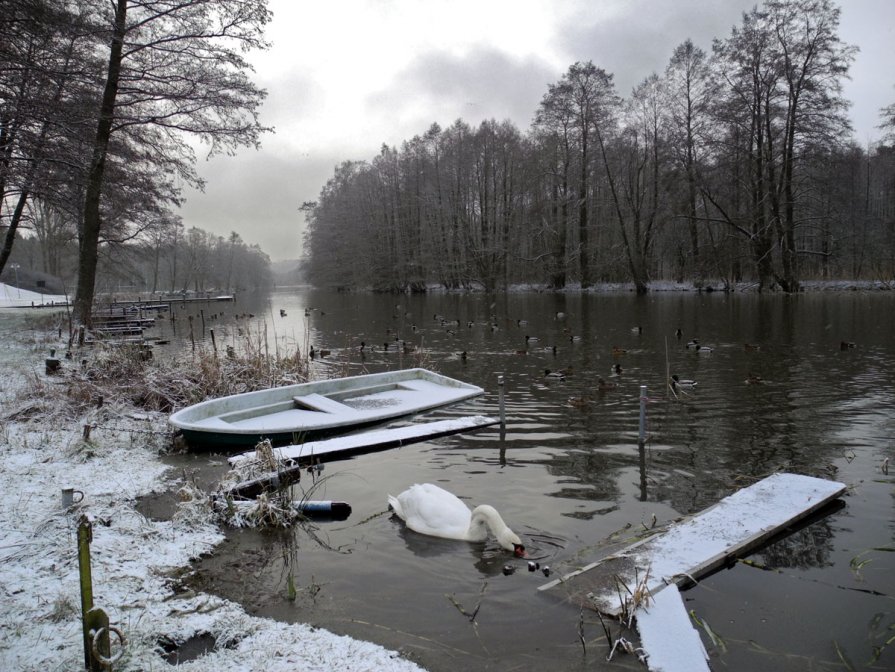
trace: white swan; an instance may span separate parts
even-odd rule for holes
[[[518,557],[524,557],[525,551],[520,539],[505,523],[494,507],[482,504],[471,511],[467,505],[453,494],[433,484],[426,483],[412,485],[396,497],[388,495],[388,504],[412,531],[431,536],[468,541],[485,541],[491,531],[501,547],[512,552]]]

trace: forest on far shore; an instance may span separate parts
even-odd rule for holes
[[[612,75],[591,62],[578,62],[546,90],[526,133],[508,121],[487,120],[475,128],[460,118],[445,129],[436,124],[396,148],[384,145],[370,161],[347,161],[338,166],[316,201],[302,205],[308,222],[305,242],[307,278],[318,286],[385,291],[424,291],[428,287],[502,289],[518,283],[542,284],[557,289],[608,282],[630,282],[642,294],[658,279],[728,287],[751,280],[762,290],[799,291],[803,280],[865,279],[891,281],[895,276],[895,148],[887,144],[863,148],[854,141],[841,88],[856,50],[838,37],[839,9],[831,0],[770,0],[744,14],[742,22],[707,53],[687,40],[674,50],[664,71],[647,76],[625,99],[617,94]],[[880,124],[895,139],[895,104],[881,111]]]

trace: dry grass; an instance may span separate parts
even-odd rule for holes
[[[291,354],[269,355],[249,339],[240,344],[229,347],[225,355],[202,349],[176,358],[152,357],[152,352],[139,345],[90,349],[63,361],[62,373],[50,379],[37,372],[30,374],[29,382],[8,414],[22,420],[32,416],[46,418],[48,413],[73,417],[104,404],[126,405],[138,409],[168,413],[205,399],[306,381],[308,376],[308,361],[297,351]]]

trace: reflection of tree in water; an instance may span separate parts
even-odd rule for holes
[[[834,534],[830,527],[828,520],[820,520],[786,536],[755,554],[754,559],[758,562],[770,568],[806,568],[830,566],[832,563],[829,558],[832,547]]]
[[[573,450],[566,453],[555,456],[545,464],[549,474],[574,480],[574,487],[565,487],[556,492],[546,493],[550,496],[579,500],[598,501],[618,501],[619,489],[615,479],[616,472],[625,467],[631,466],[631,458],[622,455],[596,451]]]

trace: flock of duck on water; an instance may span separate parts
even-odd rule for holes
[[[495,537],[500,547],[518,558],[527,557],[526,550],[519,536],[511,530],[494,507],[484,504],[471,509],[466,503],[455,495],[431,483],[413,484],[397,496],[388,495],[388,505],[409,529],[424,535],[470,542],[483,542],[491,535]],[[387,334],[393,339],[382,343],[381,352],[412,353],[416,347],[401,339],[395,330],[388,329]],[[697,381],[672,374],[668,383],[674,394],[685,394],[697,386]],[[563,369],[544,369],[544,380],[561,382],[575,373],[572,366]],[[613,345],[611,352],[614,360],[609,378],[622,376],[623,368],[618,360],[629,351]],[[714,348],[703,344],[695,337],[685,343],[685,348],[699,355],[711,354]],[[432,319],[452,335],[461,325],[460,320],[449,320],[435,313]],[[524,335],[525,348],[517,350],[514,354],[524,356],[541,341],[537,336]],[[597,376],[596,389],[602,393],[617,389],[618,383]],[[568,400],[571,406],[584,406],[593,400],[589,397],[576,397]],[[359,347],[361,357],[365,352],[381,351],[378,346],[370,346],[362,340]],[[761,376],[750,372],[744,382],[751,385],[763,383]],[[308,355],[312,358],[328,356],[331,351],[311,348]],[[541,570],[546,576],[551,570],[535,562],[528,562],[529,571]],[[561,332],[572,344],[582,338],[565,329]],[[760,345],[745,343],[743,347],[748,352],[759,351]],[[487,326],[494,332],[500,328],[493,315]],[[516,328],[524,329],[528,324],[525,319],[515,320]],[[846,350],[856,347],[854,343],[842,341],[840,348]],[[543,350],[557,354],[557,345],[546,345]],[[641,326],[635,326],[630,331],[638,336],[644,334]],[[515,572],[515,566],[505,565],[504,574]],[[464,361],[469,357],[464,350],[456,356]],[[556,320],[565,319],[565,313],[556,312]],[[679,327],[675,333],[679,341],[684,337]],[[418,332],[417,326],[413,324],[409,327],[414,334]],[[470,321],[465,325],[470,329],[476,325]]]
[[[417,351],[417,346],[401,338],[396,329],[386,328],[386,335],[392,340],[385,340],[381,345],[371,344],[361,341],[358,350],[362,359],[369,352],[411,354]],[[524,338],[525,347],[515,350],[513,355],[524,356],[541,347],[546,352],[556,355],[558,350],[555,344],[540,346],[540,337],[526,334]],[[675,394],[697,387],[697,381],[673,374],[667,382]],[[458,319],[447,319],[442,315],[435,313],[432,319],[450,335],[456,335],[463,323]],[[573,366],[558,369],[544,369],[544,380],[562,382],[574,373]],[[698,338],[693,338],[685,343],[685,348],[699,355],[711,354],[715,348],[701,343]],[[618,384],[598,376],[595,385],[597,391],[606,392],[618,389]],[[311,359],[327,357],[331,354],[331,350],[311,346],[308,354]],[[571,343],[580,342],[583,338],[564,327],[561,337]],[[749,372],[744,382],[749,385],[760,384],[764,381],[760,375]],[[486,325],[493,333],[501,329],[497,317],[492,315]],[[569,398],[570,405],[581,406],[592,400],[588,397]],[[629,352],[624,348],[613,346],[611,352],[613,358],[619,358]],[[511,325],[524,329],[529,323],[526,319],[506,320]],[[612,367],[610,377],[621,376],[623,369],[617,361]],[[745,342],[744,350],[748,352],[759,350],[761,346]],[[643,334],[643,328],[639,325],[631,328],[631,332],[639,336]],[[392,314],[392,319],[411,318],[410,312],[401,314]],[[463,361],[467,361],[469,354],[464,350],[455,356]],[[842,350],[856,347],[854,343],[842,341],[841,346]],[[414,322],[408,327],[414,335],[421,330]],[[556,320],[565,320],[566,314],[559,310],[555,315]],[[674,333],[679,341],[683,338],[682,330],[678,327]],[[306,308],[304,317],[309,317],[316,308]],[[478,324],[470,320],[465,323],[470,330]],[[286,316],[286,311],[280,309],[281,318]],[[395,309],[402,310],[399,304]]]

